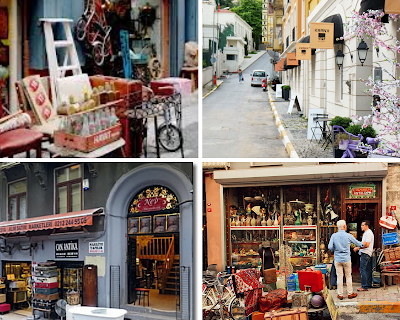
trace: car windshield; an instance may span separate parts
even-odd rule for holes
[[[265,77],[265,72],[259,71],[255,71],[253,74],[254,77]]]

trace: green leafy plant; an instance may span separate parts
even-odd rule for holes
[[[363,135],[364,139],[368,137],[375,138],[376,136],[376,132],[371,125],[369,125],[366,127],[361,129],[360,133]]]
[[[334,145],[337,149],[338,148],[341,141],[344,140],[348,141],[349,139],[349,135],[343,132],[338,132],[340,133],[335,134],[335,138]],[[357,137],[353,137],[352,140],[355,141],[360,139]]]
[[[361,133],[362,126],[360,125],[350,125],[346,130],[347,132],[357,136],[357,135]]]
[[[245,39],[244,39],[246,43],[244,47],[245,52],[245,56],[248,56],[249,55],[248,48],[248,38],[246,33]]]
[[[291,87],[289,85],[285,85],[284,87],[283,85],[281,89],[284,90],[291,90]]]
[[[335,125],[343,127],[345,129],[349,127],[352,120],[348,117],[344,117],[336,116],[335,119],[334,117],[330,123],[331,126],[333,126]]]
[[[203,68],[207,67],[207,64],[205,60],[203,60]]]
[[[251,51],[250,54],[257,54],[257,52],[255,51]]]

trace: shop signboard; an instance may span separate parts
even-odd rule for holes
[[[292,52],[294,53],[287,53],[287,65],[290,66],[298,66],[299,64],[297,59],[296,58],[296,53]]]
[[[312,49],[334,49],[334,23],[310,23],[310,45]]]
[[[165,198],[158,196],[159,197],[155,197],[147,198],[139,200],[136,207],[141,212],[149,212],[162,210],[166,208],[168,203],[166,198]]]
[[[309,43],[297,43],[296,46],[296,59],[299,60],[311,60],[312,58],[312,52],[311,47]]]
[[[366,183],[354,183],[350,185],[349,190],[349,198],[354,199],[362,199],[375,198],[376,196],[376,186],[374,183],[368,182],[364,182]]]
[[[77,238],[76,240],[59,241],[55,241],[55,258],[78,258],[79,256],[79,246]]]
[[[400,2],[397,0],[386,0],[385,3],[385,8],[384,12],[387,14],[400,14]]]
[[[89,242],[89,253],[104,253],[104,242]]]

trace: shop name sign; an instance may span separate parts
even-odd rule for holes
[[[55,241],[55,258],[78,258],[79,256],[79,249],[78,240],[69,240],[67,241]]]
[[[312,58],[312,54],[311,47],[309,43],[297,43],[296,46],[296,59],[299,60],[311,60]]]
[[[20,223],[12,225],[6,226],[0,226],[0,234],[5,234],[10,233],[31,231],[48,229],[70,227],[75,227],[88,225],[92,225],[92,215],[88,216],[72,218],[63,218],[45,221],[39,222],[25,222],[21,221]]]
[[[365,182],[367,183],[355,183],[350,185],[349,190],[349,198],[375,198],[376,196],[376,186],[375,184],[370,182]]]
[[[334,45],[334,23],[310,23],[310,44],[311,48],[316,49],[333,49]]]
[[[137,205],[137,209],[141,212],[144,212],[157,211],[165,209],[167,205],[167,199],[162,197],[152,197],[150,198],[140,199]]]
[[[89,242],[89,253],[104,253],[104,242]]]

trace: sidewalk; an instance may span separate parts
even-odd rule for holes
[[[357,293],[357,297],[352,299],[348,299],[347,296],[342,300],[337,299],[337,290],[329,290],[329,296],[327,300],[328,307],[332,307],[331,312],[332,319],[334,320],[337,316],[341,318],[345,315],[373,313],[400,313],[400,291],[398,285],[386,286],[386,289],[382,288],[370,289],[366,292],[357,292],[359,286],[353,286],[353,292]],[[344,286],[344,290],[346,290],[346,286]]]
[[[276,92],[269,88],[269,90],[277,112],[288,137],[294,148],[299,158],[333,158],[332,146],[328,146],[325,151],[317,141],[307,139],[307,131],[308,121],[302,116],[301,116],[295,111],[291,114],[286,113],[290,102],[276,96]]]

